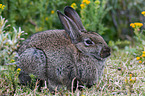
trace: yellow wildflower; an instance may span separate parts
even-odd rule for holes
[[[52,9],[51,14],[54,14],[54,10],[53,11]]]
[[[89,0],[84,0],[82,1],[83,5],[85,2],[87,5],[91,3],[90,2]]]
[[[86,3],[87,5],[90,4],[90,1],[87,0]]]
[[[5,5],[3,5],[2,7],[2,11],[4,9]]]
[[[5,5],[0,4],[0,8],[3,10],[5,6]]]
[[[20,72],[22,70],[19,68],[18,67],[17,72]]]
[[[145,11],[142,11],[141,14],[143,14],[145,17]]]
[[[130,82],[132,82],[132,79],[130,79]]]
[[[82,95],[80,96],[84,96],[86,95]]]
[[[135,28],[135,24],[133,23],[132,23],[129,25],[133,28]]]
[[[144,25],[141,23],[134,23],[135,26],[140,27]]]
[[[139,63],[142,63],[142,61],[139,61]]]
[[[142,54],[142,57],[145,57],[145,54]]]
[[[129,74],[130,77],[132,77],[132,74]]]
[[[0,4],[0,8],[2,8],[2,4]]]
[[[136,60],[140,60],[140,57],[136,57]]]
[[[141,52],[144,54],[145,54],[145,51]]]
[[[129,82],[127,81],[129,80],[125,79],[125,83]]]
[[[144,25],[141,23],[135,22],[137,23],[131,23],[130,25],[132,28],[139,27],[139,28]]]
[[[85,3],[89,0],[83,0],[82,3]]]
[[[46,17],[45,20],[48,21],[48,17]]]
[[[85,4],[82,4],[80,5],[82,10],[83,9],[85,8]]]
[[[71,6],[73,9],[76,9],[77,7],[76,3],[72,3]]]

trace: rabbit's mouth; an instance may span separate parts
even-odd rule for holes
[[[97,54],[93,54],[92,52],[91,56],[96,59],[98,60],[102,60],[110,56],[111,55],[110,48],[108,47],[104,47],[106,48],[102,48],[100,52]]]
[[[96,59],[98,60],[102,60],[105,59],[97,55],[93,54],[91,56]]]

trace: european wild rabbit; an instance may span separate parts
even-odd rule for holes
[[[34,34],[23,42],[18,50],[19,58],[18,63],[19,61],[19,65],[23,71],[27,74],[31,73],[37,76],[39,79],[47,81],[49,90],[53,92],[55,88],[58,88],[58,90],[64,86],[65,86],[69,89],[71,89],[72,81],[75,77],[79,85],[86,85],[87,87],[91,87],[92,85],[97,83],[98,80],[101,76],[103,72],[104,67],[106,58],[111,55],[110,54],[110,49],[107,45],[103,38],[101,36],[94,32],[87,32],[85,28],[83,26],[80,18],[76,11],[72,8],[68,6],[64,9],[65,16],[64,14],[63,14],[59,11],[57,11],[59,19],[63,26],[65,30],[49,30],[41,32]],[[24,81],[21,78],[20,79],[20,81]]]

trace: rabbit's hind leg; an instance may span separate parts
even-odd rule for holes
[[[32,74],[36,76],[38,79],[42,80],[46,80],[46,56],[44,52],[42,50],[34,48],[29,48],[25,50],[19,57],[19,65],[22,70],[22,73],[21,71],[19,76],[20,82],[27,84],[27,82],[30,82],[31,80],[30,76],[27,74]]]
[[[46,80],[46,75],[45,77],[46,71],[46,57],[45,53],[41,50],[34,48],[29,48],[27,49],[20,55],[19,60],[19,66],[21,67],[23,71],[29,74],[30,74],[30,73],[35,75],[36,76],[40,79]]]

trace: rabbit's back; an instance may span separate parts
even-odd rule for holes
[[[71,42],[68,36],[64,30],[46,30],[48,31],[39,32],[34,34],[24,41],[23,41],[18,50],[18,53],[19,55],[23,53],[27,48],[31,48],[34,47],[38,49],[44,50],[48,50],[48,49],[52,51],[55,50],[62,48],[60,47],[65,47],[71,44]]]

